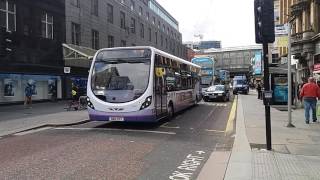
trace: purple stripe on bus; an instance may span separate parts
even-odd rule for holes
[[[141,110],[143,111],[131,112],[126,113],[124,112],[120,113],[104,112],[95,110],[88,108],[88,111],[90,120],[95,121],[109,121],[109,117],[123,117],[124,119],[124,121],[133,122],[156,122],[156,117],[154,113],[153,115],[153,110],[151,109]]]

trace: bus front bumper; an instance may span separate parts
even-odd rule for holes
[[[156,116],[153,109],[145,109],[140,111],[132,112],[116,112],[118,113],[108,112],[99,111],[89,108],[88,109],[89,117],[91,121],[109,121],[128,122],[156,122]]]

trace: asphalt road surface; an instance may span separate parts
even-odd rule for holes
[[[195,106],[190,108],[178,114],[170,121],[163,121],[156,124],[132,123],[122,123],[90,122],[82,125],[54,128],[45,128],[13,135],[0,139],[0,179],[98,179],[123,180],[132,179],[151,180],[174,179],[196,179],[203,166],[213,151],[230,151],[234,140],[232,134],[226,134],[226,128],[231,108],[233,102],[202,102]]]

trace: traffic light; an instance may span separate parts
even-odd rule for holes
[[[273,43],[275,40],[274,21],[274,4],[273,0],[254,0],[254,5],[255,25],[255,31],[256,43]]]
[[[5,37],[6,29],[4,28],[0,28],[0,57],[5,57],[6,55],[6,48]]]
[[[11,31],[7,31],[5,28],[1,28],[0,33],[0,41],[1,39],[0,46],[0,57],[5,57],[13,53],[15,40],[14,37],[13,33]]]

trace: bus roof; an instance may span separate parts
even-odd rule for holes
[[[195,67],[200,69],[201,67],[191,62],[187,61],[183,59],[170,54],[155,48],[150,46],[135,46],[131,47],[120,47],[108,48],[104,48],[97,51],[96,55],[100,52],[105,50],[109,50],[124,49],[150,49],[160,54],[161,55],[166,56],[168,58],[174,59],[174,60],[179,62],[182,63]]]

